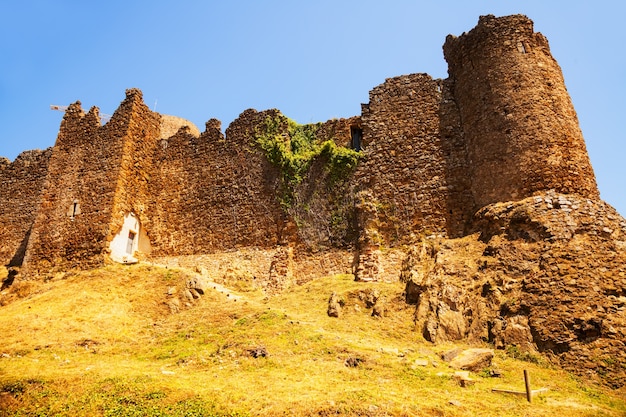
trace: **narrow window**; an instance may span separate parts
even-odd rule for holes
[[[361,151],[362,147],[362,129],[361,129],[357,127],[351,127],[351,148],[357,152]]]
[[[126,252],[130,255],[134,254],[133,253],[134,240],[136,235],[136,233],[132,231],[129,231],[127,245]]]
[[[70,206],[68,210],[67,215],[72,219],[70,220],[74,220],[75,217],[81,213],[80,206],[78,202],[78,200],[74,200]]]

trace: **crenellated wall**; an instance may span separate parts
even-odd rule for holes
[[[150,209],[150,222],[146,227],[151,240],[154,256],[185,255],[208,253],[246,246],[273,247],[280,241],[285,217],[276,198],[277,171],[251,142],[255,127],[263,122],[267,116],[273,116],[276,111],[257,112],[253,110],[247,110],[228,127],[225,138],[220,129],[220,122],[214,119],[207,122],[206,130],[197,138],[184,129],[173,136],[159,141],[154,158],[154,180],[151,184],[152,202]]]

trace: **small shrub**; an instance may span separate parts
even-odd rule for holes
[[[538,355],[528,352],[521,351],[516,345],[511,345],[506,347],[506,352],[507,356],[511,357],[511,358],[531,363],[538,364],[543,364],[543,359]]]
[[[12,382],[7,382],[3,384],[0,388],[0,392],[3,392],[11,394],[15,396],[17,396],[24,393],[26,389],[26,385],[21,381],[10,381]]]

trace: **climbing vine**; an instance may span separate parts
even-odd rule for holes
[[[290,207],[293,201],[295,189],[304,179],[313,160],[320,157],[325,159],[325,166],[328,171],[331,184],[347,177],[357,165],[360,154],[356,151],[336,145],[333,140],[320,141],[317,137],[317,133],[322,123],[301,125],[292,120],[283,118],[279,116],[275,117],[268,116],[260,127],[255,130],[255,141],[265,153],[269,161],[279,168],[285,193],[281,201],[285,207]],[[287,123],[287,128],[285,133],[285,119]]]

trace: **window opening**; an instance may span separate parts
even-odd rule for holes
[[[81,213],[80,207],[78,201],[79,200],[74,200],[70,206],[68,210],[67,214],[70,218],[73,221],[76,216]]]
[[[129,255],[132,255],[133,253],[134,240],[135,240],[136,233],[132,231],[129,231],[127,244],[126,251]]]
[[[351,127],[351,148],[357,152],[361,151],[362,147],[362,129],[355,127]]]

